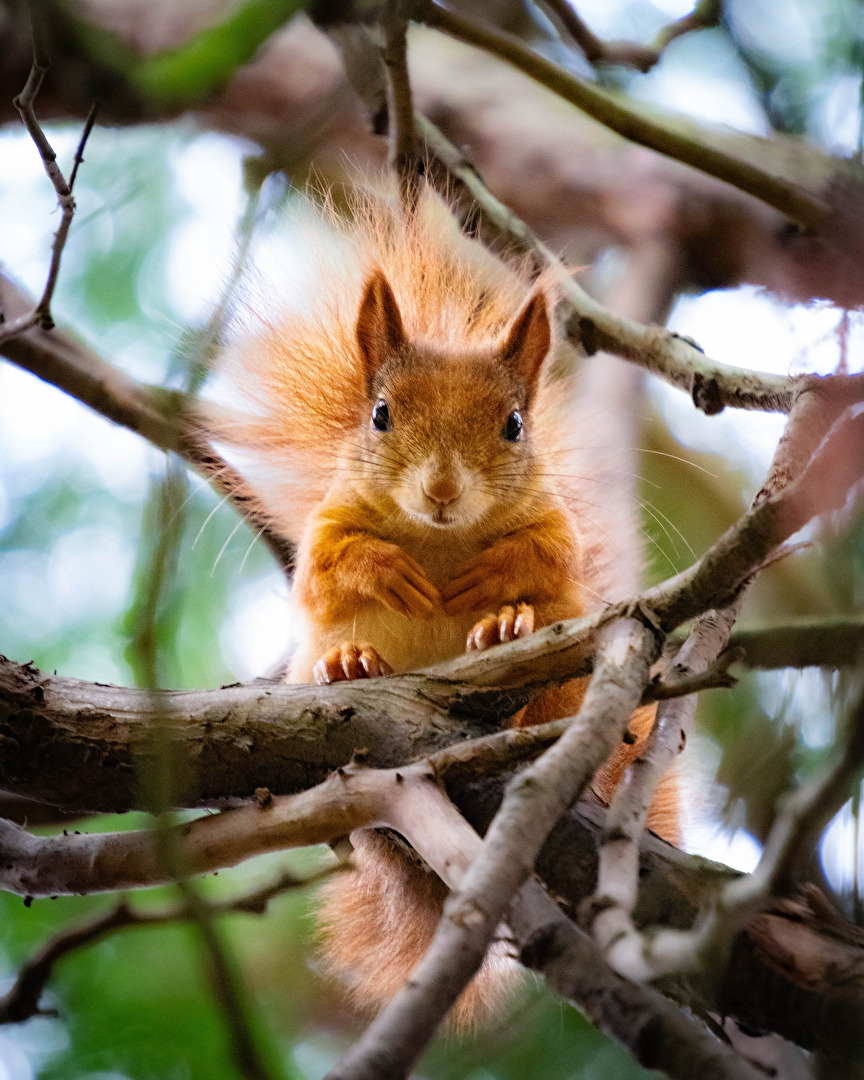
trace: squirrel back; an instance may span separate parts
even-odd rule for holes
[[[262,295],[249,305],[221,371],[233,383],[235,408],[217,415],[212,436],[245,456],[245,476],[279,531],[299,544],[293,597],[305,629],[289,668],[288,681],[352,679],[423,667],[473,648],[484,649],[585,611],[592,594],[591,566],[586,563],[562,414],[563,384],[549,377],[556,339],[550,312],[555,300],[554,280],[532,281],[526,265],[503,262],[463,236],[441,202],[429,195],[412,215],[373,197],[356,201],[346,223],[328,206],[310,213],[304,252],[315,289],[301,300]],[[384,1004],[422,958],[440,917],[446,889],[398,836],[365,832],[354,835],[354,866],[323,889],[324,952],[332,968],[346,976],[355,1001],[367,1010]],[[456,1007],[452,1021],[463,1028],[489,1014],[508,985],[506,959],[493,951]],[[578,680],[539,695],[511,721],[527,725],[576,713],[584,688]],[[605,802],[640,746],[623,745],[595,778],[595,797]],[[671,839],[678,835],[675,781],[668,781],[655,803],[649,824]],[[634,717],[634,733],[640,741],[651,724],[650,710]]]

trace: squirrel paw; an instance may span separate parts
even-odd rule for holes
[[[478,621],[469,633],[466,647],[468,651],[482,651],[494,645],[511,641],[531,634],[534,629],[534,607],[528,604],[521,603],[515,606],[507,604],[501,608],[498,614],[491,614]]]
[[[313,669],[313,675],[316,683],[320,685],[340,681],[377,677],[392,674],[394,670],[379,654],[371,644],[347,641],[331,649],[318,660]]]
[[[442,612],[442,603],[439,591],[428,579],[423,567],[396,545],[381,542],[379,549],[376,596],[393,611],[411,618],[429,618]]]

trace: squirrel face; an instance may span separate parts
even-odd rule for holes
[[[550,349],[551,335],[545,298],[538,293],[530,299],[512,325],[504,341],[478,351],[449,353],[407,340],[396,300],[385,277],[378,273],[369,281],[358,316],[357,340],[363,362],[370,416],[359,435],[353,469],[365,496],[385,510],[394,502],[404,520],[425,528],[482,530],[485,523],[494,528],[531,499],[538,471],[530,436],[530,410],[543,360]]]

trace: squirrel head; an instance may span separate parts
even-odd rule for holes
[[[552,338],[546,296],[538,291],[530,297],[501,340],[470,350],[408,340],[394,292],[380,270],[367,283],[356,325],[356,338],[366,385],[369,412],[349,461],[364,496],[386,512],[395,504],[405,521],[425,528],[471,530],[499,524],[502,518],[512,517],[534,497],[539,469],[531,437],[531,408]]]

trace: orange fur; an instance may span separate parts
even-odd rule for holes
[[[363,641],[396,671],[413,669],[456,656],[479,619],[507,605],[529,605],[537,628],[584,613],[591,594],[591,570],[584,563],[579,521],[563,481],[546,464],[561,435],[554,401],[561,385],[550,382],[542,362],[555,349],[550,315],[555,283],[531,284],[521,265],[506,265],[460,235],[440,203],[430,198],[407,220],[395,209],[371,200],[355,205],[353,221],[343,225],[325,208],[312,222],[320,290],[309,311],[254,312],[222,364],[244,409],[214,422],[214,438],[237,447],[253,461],[250,483],[282,532],[299,542],[294,597],[307,632],[289,667],[289,681],[308,681],[319,657],[337,657],[322,668],[328,678],[340,677],[337,647],[345,640]],[[388,1000],[424,953],[440,916],[446,888],[389,834],[355,836],[355,866],[324,889],[325,954],[333,968],[347,974],[355,1001],[370,1009]],[[490,958],[456,1008],[458,1024],[483,1015],[503,982],[500,959]],[[580,682],[541,694],[514,722],[528,724],[575,713],[584,690]],[[640,745],[618,750],[594,779],[596,796],[606,801]],[[651,826],[677,839],[677,793],[670,781],[652,811]],[[632,723],[639,740],[650,726],[650,711],[641,710]]]

